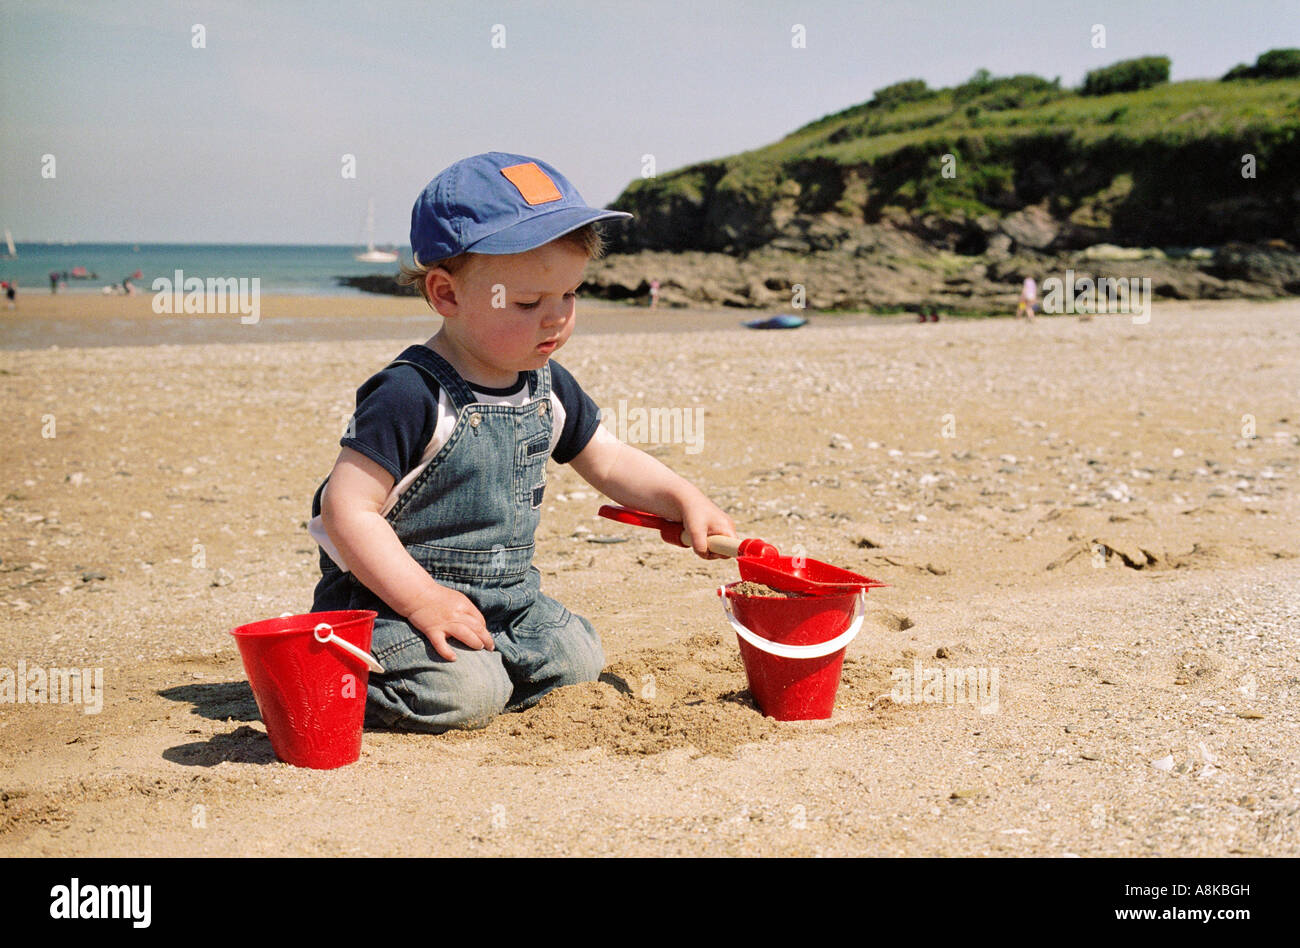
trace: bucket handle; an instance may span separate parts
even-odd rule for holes
[[[323,644],[332,644],[342,649],[366,664],[370,670],[379,673],[384,673],[385,669],[373,656],[335,634],[330,624],[321,622],[313,630],[314,639]],[[322,630],[328,633],[322,637]]]
[[[752,646],[764,652],[781,657],[795,659],[811,659],[823,657],[845,648],[857,635],[864,619],[866,591],[864,587],[855,598],[855,612],[853,621],[845,631],[836,637],[823,643],[800,646],[774,642],[758,635],[743,625],[735,618],[724,585],[718,588],[725,614],[738,635]]]

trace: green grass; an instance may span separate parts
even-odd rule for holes
[[[1142,91],[1087,97],[1063,90],[1032,96],[1034,105],[993,111],[981,110],[974,120],[966,114],[969,106],[980,104],[980,98],[955,103],[952,89],[938,90],[933,99],[906,104],[879,116],[864,104],[809,124],[773,144],[717,161],[727,169],[724,180],[756,183],[771,179],[781,166],[794,159],[824,158],[842,165],[867,164],[905,148],[947,145],[961,137],[993,141],[1063,132],[1082,145],[1112,139],[1137,143],[1153,140],[1175,144],[1214,134],[1244,135],[1252,131],[1287,127],[1300,129],[1300,79],[1266,81],[1252,80],[1229,83],[1201,80],[1167,84]],[[629,193],[644,187],[688,188],[683,176],[692,169],[684,169],[657,178],[632,182]]]
[[[1067,94],[1035,106],[981,113],[976,121],[966,116],[966,105],[955,105],[947,89],[934,100],[901,107],[879,133],[832,142],[836,130],[849,123],[842,122],[815,130],[802,130],[773,145],[737,156],[732,160],[780,159],[796,155],[826,157],[842,164],[863,164],[907,146],[920,146],[952,139],[955,133],[973,132],[985,138],[1026,136],[1049,131],[1068,131],[1083,144],[1116,135],[1131,140],[1189,140],[1213,132],[1229,131],[1240,133],[1250,127],[1300,126],[1300,80],[1279,80],[1270,82],[1226,84],[1215,81],[1190,81],[1134,92],[1089,97]]]

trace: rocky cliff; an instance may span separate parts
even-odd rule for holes
[[[650,279],[660,279],[665,302],[790,307],[795,285],[803,286],[809,308],[940,306],[970,312],[998,311],[1014,300],[1024,275],[1042,277],[1073,267],[1117,277],[1149,277],[1157,295],[1178,298],[1241,296],[1264,297],[1300,293],[1294,249],[1300,241],[1300,80],[1185,82],[1116,95],[1083,96],[1036,77],[990,78],[986,74],[954,89],[930,90],[913,81],[906,97],[884,95],[813,123],[764,148],[633,182],[612,206],[636,215],[632,223],[610,230],[611,255],[593,268],[587,290],[610,299],[646,298]]]

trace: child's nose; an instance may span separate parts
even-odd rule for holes
[[[562,300],[545,308],[545,313],[543,317],[543,327],[550,327],[562,325],[567,319],[573,309],[571,300]]]

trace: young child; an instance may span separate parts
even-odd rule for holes
[[[587,262],[602,251],[596,221],[631,217],[627,213],[590,208],[557,169],[535,158],[494,152],[463,159],[433,178],[414,204],[411,232],[415,266],[402,274],[443,318],[442,328],[424,344],[411,346],[358,390],[356,410],[331,473],[315,494],[310,531],[321,547],[321,571],[312,610],[375,609],[372,652],[387,672],[369,675],[366,720],[370,725],[432,732],[482,726],[502,710],[522,710],[556,687],[597,679],[604,663],[600,640],[591,623],[540,592],[540,573],[531,563],[549,459],[571,464],[588,483],[616,502],[684,522],[698,556],[710,559],[708,535],[736,536],[731,520],[698,489],[645,453],[622,443],[600,424],[598,409],[570,374],[549,360],[574,331],[576,294]]]
[[[1027,276],[1023,282],[1021,295],[1017,307],[1017,319],[1023,314],[1032,322],[1035,317],[1035,308],[1037,293],[1037,284],[1032,276]]]

